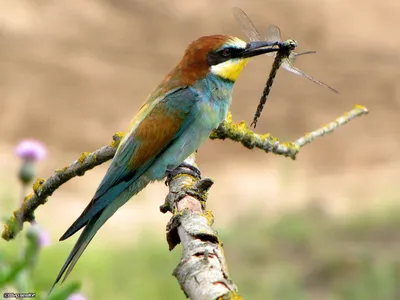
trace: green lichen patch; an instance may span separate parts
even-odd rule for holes
[[[83,164],[83,163],[88,155],[90,155],[90,152],[83,152],[79,158],[78,157],[78,162],[82,164]]]
[[[243,298],[235,291],[231,291],[226,294],[216,299],[219,300],[243,300]]]
[[[116,132],[113,136],[113,140],[110,144],[111,147],[113,148],[117,148],[124,136],[124,133],[120,132]]]
[[[67,170],[68,166],[66,166],[60,169],[56,169],[55,172],[55,173],[60,174],[58,173],[63,173]]]
[[[33,185],[33,190],[36,195],[38,194],[40,188],[43,184],[45,181],[45,179],[43,178],[37,178]]]

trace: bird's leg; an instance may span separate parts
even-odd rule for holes
[[[169,185],[170,181],[176,176],[180,174],[186,174],[191,176],[200,180],[201,178],[201,174],[200,170],[196,167],[190,164],[184,162],[174,169],[168,169],[166,170],[167,174],[167,178],[165,181],[165,185]]]

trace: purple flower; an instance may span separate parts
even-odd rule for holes
[[[67,299],[68,300],[86,300],[86,299],[82,294],[78,293],[73,293],[75,294],[71,294]]]
[[[50,245],[51,241],[50,237],[46,230],[45,230],[35,222],[32,225],[32,229],[36,236],[40,247],[45,247],[49,245]]]
[[[40,142],[32,139],[28,139],[21,141],[16,148],[16,153],[19,158],[26,160],[41,160],[45,158],[47,153],[45,146]]]
[[[39,244],[41,247],[45,247],[49,245],[50,245],[51,241],[50,237],[47,232],[43,229],[40,229],[39,232],[38,241],[39,239]]]

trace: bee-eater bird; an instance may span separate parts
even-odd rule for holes
[[[63,282],[70,273],[80,257],[98,230],[116,211],[150,182],[160,180],[166,177],[169,171],[177,167],[207,139],[212,131],[220,125],[226,117],[230,105],[233,85],[249,58],[277,50],[271,42],[255,42],[247,43],[235,37],[220,35],[213,35],[199,38],[188,46],[181,61],[153,92],[132,121],[119,146],[108,170],[91,201],[79,217],[61,237],[60,241],[68,238],[84,227],[82,232],[57,277],[52,289],[65,273]]]

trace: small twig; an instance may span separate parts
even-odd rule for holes
[[[30,222],[34,220],[34,212],[38,207],[46,202],[48,197],[62,185],[69,180],[77,176],[82,176],[87,171],[111,159],[115,154],[118,145],[123,135],[118,132],[113,138],[113,142],[109,145],[101,148],[91,153],[83,153],[80,158],[67,167],[56,171],[54,175],[50,177],[46,180],[38,178],[33,186],[34,194],[26,196],[20,208],[13,212],[13,216],[6,223],[2,235],[3,239],[8,240],[14,239],[22,229],[24,222]],[[315,139],[333,131],[342,125],[357,117],[368,113],[368,111],[364,106],[356,105],[354,109],[340,117],[333,122],[317,130],[307,134],[294,142],[280,143],[278,139],[269,134],[257,134],[250,130],[244,122],[237,124],[232,123],[232,117],[229,113],[227,120],[222,123],[210,136],[211,139],[221,139],[223,140],[227,138],[240,143],[249,149],[256,148],[295,159],[301,147],[311,142]]]
[[[334,121],[325,125],[318,129],[305,135],[297,140],[294,144],[299,147],[302,147],[310,143],[317,138],[333,132],[335,130],[341,126],[347,123],[353,119],[369,113],[368,109],[366,107],[359,105],[355,105],[353,109],[339,117]]]
[[[169,193],[166,198],[165,202],[160,208],[161,212],[171,211],[173,215],[167,226],[167,240],[171,251],[180,242],[183,249],[180,262],[173,272],[186,296],[191,299],[196,300],[223,299],[243,299],[237,293],[237,288],[233,282],[229,277],[225,258],[221,243],[216,232],[211,227],[214,221],[214,218],[211,212],[206,210],[206,202],[208,191],[213,183],[212,179],[206,178],[198,180],[187,174],[178,174],[169,183]],[[193,154],[184,162],[195,166],[195,155]]]

